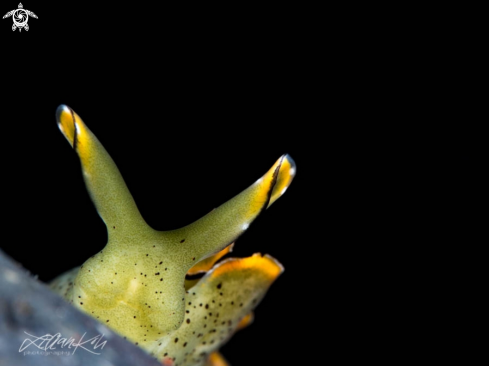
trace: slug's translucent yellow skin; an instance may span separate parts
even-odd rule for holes
[[[57,113],[58,126],[80,158],[84,179],[91,197],[108,230],[108,243],[104,249],[86,261],[83,265],[60,276],[51,283],[51,287],[78,308],[107,325],[132,342],[138,345],[168,365],[225,365],[226,361],[216,351],[233,333],[251,322],[253,310],[265,294],[268,288],[283,270],[282,266],[270,256],[257,254],[247,258],[230,258],[214,264],[232,249],[231,245],[248,227],[254,219],[284,193],[295,175],[295,164],[288,155],[281,156],[270,170],[247,189],[197,221],[180,229],[168,231],[157,231],[148,226],[143,219],[114,162],[101,144],[76,113],[66,106],[59,106]],[[186,274],[206,273],[201,279],[186,280]]]

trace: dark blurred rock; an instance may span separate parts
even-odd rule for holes
[[[45,285],[28,274],[26,270],[9,258],[0,249],[0,366],[55,366],[59,365],[70,366],[86,365],[95,366],[162,366],[159,362],[145,353],[142,349],[128,342],[105,326],[74,308]],[[88,342],[77,348],[73,346],[58,344],[54,342],[57,338],[50,342],[40,340],[35,341],[35,338],[60,333],[60,337],[68,339],[72,337],[75,345],[85,333],[81,342],[103,335],[98,342],[99,347],[95,349],[95,343]],[[19,351],[22,347],[26,347],[23,351]],[[104,340],[106,344],[102,347]],[[90,352],[100,353],[99,355]]]

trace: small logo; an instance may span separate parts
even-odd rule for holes
[[[19,3],[18,8],[11,11],[4,15],[3,18],[4,19],[8,17],[12,16],[14,24],[13,23],[12,30],[15,31],[18,27],[19,33],[23,27],[26,31],[28,31],[29,27],[27,23],[28,21],[29,16],[30,16],[37,19],[39,17],[32,12],[23,8],[23,4]]]

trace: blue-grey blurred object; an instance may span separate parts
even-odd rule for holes
[[[59,365],[70,366],[162,366],[157,360],[149,356],[141,349],[125,340],[113,332],[109,328],[79,311],[49,289],[46,285],[35,279],[23,268],[0,250],[0,366],[55,366]],[[59,333],[59,337],[67,339],[74,338],[70,349],[68,342],[53,344],[53,340],[60,340],[54,336]],[[98,341],[84,343],[76,349],[75,345],[83,334],[80,344],[97,336]],[[34,338],[46,336],[46,340]]]

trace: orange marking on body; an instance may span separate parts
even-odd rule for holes
[[[163,357],[162,364],[164,366],[173,366],[174,364],[171,358],[167,357],[165,357],[164,359]]]
[[[244,317],[239,322],[236,330],[240,330],[248,326],[252,323],[254,319],[254,315],[253,313],[249,313]]]
[[[209,358],[206,366],[229,366],[229,364],[219,352],[212,352],[209,356]]]
[[[187,275],[194,275],[199,273],[206,272],[212,268],[215,263],[225,255],[231,252],[234,245],[234,243],[233,243],[217,253],[199,262],[190,269],[187,273]]]
[[[237,271],[249,269],[260,269],[269,276],[274,279],[280,275],[283,271],[283,266],[275,259],[267,255],[263,256],[258,253],[246,258],[233,258],[231,259],[214,269],[212,273],[212,277],[217,277],[229,272],[233,271]]]

